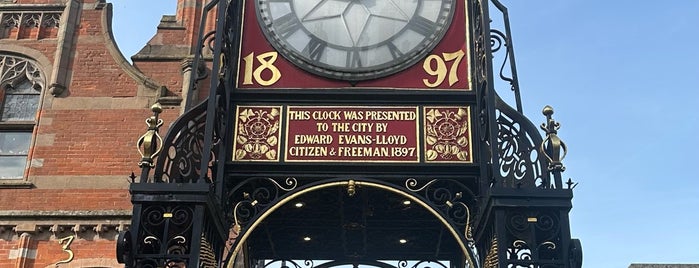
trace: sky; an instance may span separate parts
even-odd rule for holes
[[[546,104],[555,108],[554,118],[562,124],[558,134],[570,151],[563,162],[566,167],[563,177],[580,183],[574,190],[573,208],[570,214],[572,236],[582,240],[585,268],[627,267],[632,263],[699,263],[699,172],[696,154],[699,150],[699,9],[699,1],[597,0],[503,0],[509,11],[515,55],[525,115],[537,125],[545,122],[541,110]],[[176,0],[111,0],[114,6],[115,39],[126,58],[136,53],[151,38],[162,15],[175,13]],[[511,100],[511,93],[500,89],[500,95]]]

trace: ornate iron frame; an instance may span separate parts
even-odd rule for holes
[[[461,246],[468,267],[477,267],[476,255],[473,251],[474,247],[471,230],[471,211],[477,204],[477,198],[470,189],[457,180],[433,179],[419,179],[411,178],[405,179],[403,185],[387,182],[389,181],[363,178],[356,179],[332,178],[321,180],[314,180],[305,184],[292,177],[280,179],[260,177],[246,179],[230,191],[228,199],[233,209],[231,216],[234,224],[232,228],[236,234],[236,239],[231,245],[226,260],[230,268],[235,262],[234,258],[241,250],[243,244],[258,224],[273,212],[283,205],[306,193],[330,187],[345,187],[348,196],[354,196],[358,187],[371,187],[398,194],[420,205],[429,211],[444,224]]]
[[[549,106],[543,111],[547,121],[541,126],[547,135],[542,138],[537,129],[523,114],[507,9],[497,0],[468,0],[472,42],[472,92],[477,121],[478,152],[479,183],[475,190],[456,180],[419,178],[386,180],[337,178],[329,175],[319,180],[301,183],[292,177],[249,177],[232,185],[226,184],[226,159],[230,159],[232,113],[235,70],[241,25],[242,1],[213,0],[206,5],[202,22],[213,13],[216,17],[216,31],[203,34],[205,22],[201,23],[199,43],[192,66],[200,66],[204,60],[204,49],[209,49],[213,59],[210,78],[209,98],[201,104],[190,109],[175,122],[161,141],[159,134],[158,108],[154,107],[154,116],[148,119],[148,131],[138,143],[142,153],[141,176],[131,186],[134,214],[131,232],[119,237],[118,258],[129,267],[173,267],[183,263],[189,266],[216,267],[231,260],[256,224],[282,204],[304,193],[320,187],[346,187],[349,195],[359,185],[375,187],[401,194],[421,204],[444,223],[461,245],[470,267],[581,267],[582,253],[579,241],[570,237],[568,215],[571,205],[573,183],[569,179],[567,190],[560,176],[564,169],[562,161],[568,149],[556,134],[560,126],[552,117],[553,111]],[[516,101],[515,110],[497,95],[493,67],[496,52],[504,54],[497,77],[509,85]],[[502,15],[504,30],[491,29],[490,6]],[[226,251],[229,228],[238,236]],[[190,81],[190,95],[196,88],[199,77]]]

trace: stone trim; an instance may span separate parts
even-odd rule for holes
[[[23,178],[21,179],[6,179],[0,180],[0,189],[29,189],[34,187],[33,183],[27,181]]]
[[[24,210],[5,210],[0,212],[0,224],[2,224],[4,217],[32,218],[35,217],[41,218],[52,217],[59,217],[63,218],[68,217],[111,217],[129,219],[133,213],[129,210],[106,210],[72,211],[46,211]]]
[[[30,174],[28,178],[29,182],[33,183],[34,187],[38,189],[128,189],[129,185],[129,179],[128,175],[48,175],[32,175]],[[42,160],[40,159],[34,158],[38,162]],[[35,163],[33,164],[38,165],[39,163]]]
[[[131,211],[123,210],[85,211],[38,211],[11,210],[7,211],[0,211],[0,239],[11,241],[19,239],[22,234],[29,234],[38,240],[49,240],[62,238],[71,235],[88,240],[101,239],[114,240],[120,231],[128,230],[131,220]]]

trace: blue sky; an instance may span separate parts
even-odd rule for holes
[[[558,134],[569,147],[564,176],[580,183],[575,189],[571,219],[572,235],[582,240],[584,252],[584,268],[628,267],[629,263],[699,263],[699,212],[699,179],[696,156],[699,151],[699,33],[699,1],[565,0],[510,0],[502,2],[509,8],[516,57],[525,113],[537,126],[545,120],[540,110],[547,104],[555,108],[554,118],[563,124]],[[114,5],[114,23],[116,40],[127,58],[136,53],[154,33],[162,14],[175,14],[176,0],[110,0]],[[504,98],[510,96],[507,91],[500,91]]]

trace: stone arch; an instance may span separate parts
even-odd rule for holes
[[[0,86],[5,87],[13,87],[24,81],[29,81],[34,89],[41,92],[45,89],[47,79],[46,78],[46,72],[43,71],[40,65],[36,63],[33,59],[22,55],[0,51]]]

